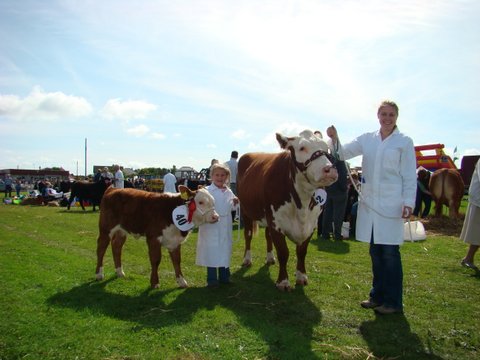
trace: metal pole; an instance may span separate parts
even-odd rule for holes
[[[87,138],[85,138],[85,179],[87,176]]]

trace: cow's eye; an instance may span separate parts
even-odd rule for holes
[[[305,151],[305,147],[303,146],[301,146],[300,149],[300,151],[303,151],[301,152]]]
[[[199,201],[199,205],[203,205],[205,203],[203,201]]]

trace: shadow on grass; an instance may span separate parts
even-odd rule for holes
[[[424,346],[417,334],[411,332],[410,326],[406,318],[403,314],[395,314],[393,315],[376,315],[375,320],[363,322],[360,326],[360,331],[370,350],[376,358],[401,359],[442,359],[442,357],[433,354],[433,351],[430,346]]]
[[[350,247],[349,240],[336,241],[334,240],[326,240],[321,237],[311,240],[310,244],[315,245],[319,251],[331,253],[336,254],[345,254],[350,252]]]
[[[58,210],[58,213],[66,214],[79,215],[87,215],[98,214],[100,213],[98,207],[95,212],[94,210],[93,212],[92,208],[87,208],[87,206],[85,211],[80,208],[72,208],[69,210],[65,208],[60,208],[62,209]]]
[[[261,338],[268,347],[269,352],[266,358],[315,358],[311,345],[313,330],[321,321],[321,314],[319,310],[304,293],[303,287],[299,286],[289,293],[279,292],[272,284],[268,266],[263,266],[255,274],[247,275],[247,269],[241,268],[230,276],[234,283],[216,288],[196,288],[160,290],[147,290],[133,296],[109,291],[108,286],[112,281],[121,281],[122,279],[111,278],[101,282],[89,282],[57,294],[48,299],[49,304],[79,310],[89,309],[93,313],[97,313],[133,323],[132,328],[136,330],[144,327],[153,328],[160,328],[190,323],[199,311],[212,310],[220,306],[234,313],[239,322],[250,329]],[[212,320],[210,331],[222,331],[219,324]],[[163,300],[169,298],[168,304]],[[212,313],[212,319],[216,315]]]

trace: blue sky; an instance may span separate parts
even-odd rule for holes
[[[337,0],[273,1],[250,0],[234,1],[146,1],[108,0],[102,1],[2,0],[0,6],[0,169],[61,166],[74,173],[84,174],[85,137],[88,142],[87,171],[91,174],[93,165],[110,165],[116,163],[132,168],[153,167],[192,166],[197,170],[209,166],[211,158],[228,161],[232,149],[242,154],[250,151],[278,152],[275,134],[294,135],[307,128],[324,132],[333,123],[344,143],[365,132],[379,129],[375,110],[382,99],[393,99],[400,106],[399,129],[413,138],[415,145],[442,143],[451,157],[456,146],[458,156],[480,153],[479,109],[480,101],[480,2],[476,0],[341,1]]]

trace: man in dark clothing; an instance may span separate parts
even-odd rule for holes
[[[322,239],[330,239],[330,233],[333,233],[334,239],[340,241],[343,239],[341,233],[345,212],[347,201],[347,169],[344,161],[337,160],[335,164],[338,174],[338,180],[330,186],[326,187],[327,197],[323,210],[322,229]]]
[[[94,182],[99,182],[101,180],[102,176],[102,171],[99,167],[99,169],[97,169],[97,171],[94,177]]]
[[[355,237],[356,223],[357,212],[358,204],[358,193],[357,191],[360,185],[359,182],[359,177],[358,173],[354,171],[350,175],[350,182],[348,183],[347,198],[346,208],[345,213],[344,222],[348,222],[350,227],[349,230],[349,237]]]
[[[415,207],[413,213],[413,215],[418,217],[420,213],[422,207],[422,203],[425,205],[421,214],[421,218],[427,217],[430,211],[432,199],[431,194],[429,190],[430,172],[426,169],[420,166],[417,170],[417,187]]]

